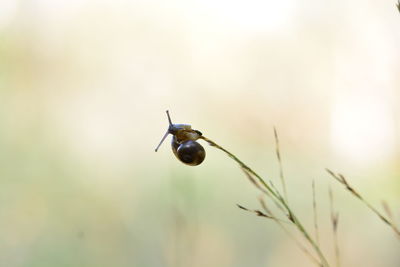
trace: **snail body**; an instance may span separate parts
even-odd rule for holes
[[[206,155],[205,150],[202,145],[196,142],[202,135],[201,131],[193,130],[190,125],[184,124],[173,124],[170,118],[169,112],[167,111],[167,115],[169,122],[169,126],[167,131],[163,137],[161,141],[155,150],[157,152],[158,149],[169,134],[172,134],[171,146],[174,154],[182,163],[192,166],[196,166],[200,164],[204,161]]]

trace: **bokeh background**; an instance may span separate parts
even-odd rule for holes
[[[311,262],[273,222],[238,209],[235,204],[257,209],[259,192],[249,183],[233,161],[206,144],[207,156],[204,163],[196,167],[184,166],[173,156],[168,142],[155,154],[154,149],[167,129],[165,110],[169,109],[174,122],[189,124],[233,152],[279,188],[279,169],[275,154],[274,125],[279,133],[284,172],[287,182],[290,202],[309,230],[313,234],[311,186],[312,179],[316,184],[321,247],[334,263],[332,235],[329,214],[328,186],[333,188],[336,210],[340,212],[339,238],[342,266],[400,266],[400,244],[391,230],[326,174],[325,166],[341,173],[380,210],[382,198],[389,203],[396,218],[400,220],[400,16],[394,1],[358,0],[319,1],[313,0],[248,1],[172,0],[0,0],[0,266],[22,266],[169,266],[173,267],[202,266],[234,267],[249,266],[312,266]]]

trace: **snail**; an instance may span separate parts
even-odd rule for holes
[[[183,124],[173,124],[170,117],[168,109],[166,112],[168,117],[169,125],[168,129],[155,150],[157,152],[159,148],[169,134],[173,135],[171,142],[172,150],[174,154],[179,160],[185,164],[192,166],[196,166],[202,163],[205,158],[206,153],[202,145],[195,141],[202,137],[202,132],[195,130],[191,128],[191,125]]]

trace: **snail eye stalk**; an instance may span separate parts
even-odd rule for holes
[[[159,148],[166,138],[170,132],[169,129],[167,131],[161,140],[158,146],[156,147],[155,152],[157,152]],[[169,111],[167,109],[166,112],[168,120],[170,127],[172,126],[172,121],[170,117]]]
[[[169,135],[169,131],[167,131],[161,140],[158,146],[156,147],[155,152],[157,152],[159,148],[164,141],[167,137]]]
[[[172,125],[172,123],[169,112],[170,111],[166,110],[167,118],[168,116],[169,125]]]

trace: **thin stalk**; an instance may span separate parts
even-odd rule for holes
[[[363,196],[350,185],[347,180],[343,175],[334,173],[334,172],[328,169],[325,170],[332,176],[332,177],[346,188],[351,194],[357,198],[363,203],[373,212],[386,224],[394,231],[398,239],[400,240],[400,230],[396,225],[391,219],[386,217],[367,201],[365,200]]]
[[[266,194],[281,203],[288,213],[288,218],[295,224],[297,228],[311,245],[314,249],[321,261],[322,266],[329,267],[329,265],[325,257],[320,249],[318,245],[311,237],[305,229],[297,217],[288,205],[287,201],[281,196],[279,192],[272,189],[272,187],[265,182],[260,175],[259,175],[252,169],[244,163],[238,158],[233,154],[224,148],[213,141],[203,136],[199,138],[202,139],[208,143],[212,146],[224,152],[231,158],[238,163],[241,168],[248,172],[252,175],[257,178],[257,179],[267,190],[271,194]]]
[[[331,188],[329,186],[330,211],[331,219],[334,242],[334,246],[336,262],[336,266],[339,267],[340,267],[340,253],[338,241],[338,232],[337,234],[339,219],[339,213],[334,211],[333,202],[334,202],[333,197],[333,193]]]
[[[279,166],[279,174],[282,185],[283,191],[285,198],[286,202],[288,202],[288,197],[287,193],[286,184],[283,172],[283,168],[281,156],[280,152],[279,139],[277,131],[275,127],[274,128],[274,133],[276,148],[276,155],[278,160]]]
[[[315,186],[315,182],[313,179],[312,183],[312,187],[313,205],[313,214],[315,234],[315,239],[318,246],[320,245],[319,240],[319,233],[318,220],[317,211],[316,194]]]
[[[317,266],[321,266],[321,264],[318,260],[318,259],[313,256],[308,250],[285,226],[285,225],[282,224],[281,220],[278,219],[266,205],[263,199],[260,196],[259,200],[261,204],[261,205],[266,213],[270,214],[271,217],[279,226],[295,243],[299,248],[304,253],[309,257],[311,261],[315,263]]]

